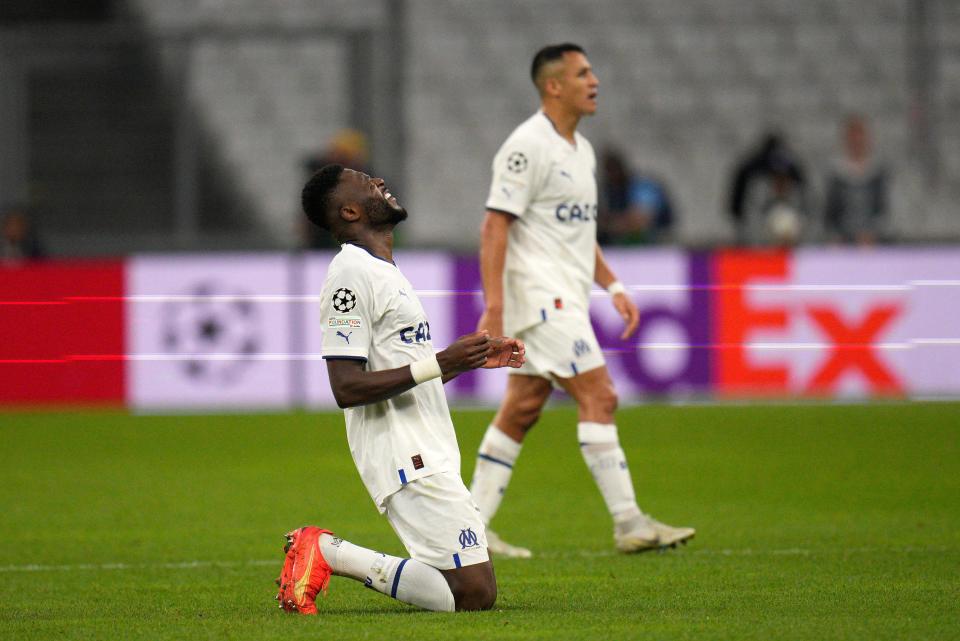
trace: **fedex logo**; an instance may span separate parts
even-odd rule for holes
[[[631,293],[642,314],[638,330],[628,341],[621,341],[622,322],[603,293],[590,302],[593,326],[618,389],[623,394],[742,396],[893,396],[929,390],[960,388],[960,376],[955,367],[957,349],[912,348],[913,338],[957,337],[954,319],[960,295],[953,290],[932,288],[918,293],[905,284],[912,278],[944,278],[960,272],[960,255],[952,262],[939,255],[927,259],[816,250],[799,252],[737,251],[686,253],[663,250],[640,252],[609,250],[606,258],[623,282],[640,287]],[[451,299],[454,336],[473,331],[482,309],[482,296]],[[500,396],[503,383],[482,381],[470,372],[450,383],[458,394]],[[459,291],[481,290],[477,260],[466,258],[457,263],[453,288]]]
[[[903,292],[875,292],[848,305],[850,295],[823,288],[792,288],[791,257],[788,253],[731,251],[688,256],[688,287],[685,300],[669,305],[640,305],[641,320],[636,334],[627,345],[608,354],[608,361],[623,368],[640,389],[657,393],[686,389],[697,392],[715,392],[725,397],[756,394],[825,396],[837,394],[843,384],[853,382],[872,395],[901,395],[905,391],[894,363],[879,345],[901,318],[905,304]],[[685,346],[685,359],[665,375],[653,366],[658,346],[655,337],[667,332]],[[594,326],[603,347],[620,345],[619,328],[594,321]],[[842,281],[844,274],[834,274],[834,282]]]

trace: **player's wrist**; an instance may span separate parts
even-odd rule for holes
[[[627,292],[625,285],[621,281],[617,280],[607,286],[606,290],[611,297],[617,294],[626,294]]]
[[[431,356],[414,362],[410,364],[410,369],[414,382],[418,384],[437,378],[441,377],[443,373],[436,354]]]

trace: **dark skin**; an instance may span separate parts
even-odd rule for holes
[[[393,228],[408,215],[387,189],[383,180],[345,168],[333,197],[335,210],[329,214],[330,229],[339,242],[361,246],[377,257],[392,262]],[[371,371],[365,369],[365,363],[356,360],[328,359],[327,366],[332,390],[339,407],[346,408],[379,402],[406,392],[415,386],[409,365],[387,370]],[[524,361],[524,346],[520,340],[504,337],[491,337],[488,331],[482,330],[461,337],[436,355],[444,384],[463,372],[479,368],[520,367]],[[483,610],[492,608],[498,594],[492,562],[488,562],[441,571],[453,593],[457,610]]]

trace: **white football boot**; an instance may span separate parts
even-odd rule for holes
[[[697,531],[691,527],[675,527],[651,518],[650,523],[660,539],[660,547],[667,548],[677,547],[677,543],[685,544],[696,535]]]
[[[653,525],[653,519],[642,513],[622,523],[616,523],[614,531],[615,548],[622,553],[634,553],[659,548],[660,544],[659,534]]]
[[[512,545],[503,541],[493,530],[486,528],[487,545],[488,551],[496,556],[511,558],[532,558],[532,553],[529,549]]]
[[[675,527],[664,524],[656,520],[651,518],[650,522],[654,529],[658,533],[660,547],[675,547],[679,544],[685,544],[696,535],[696,529],[689,527]]]

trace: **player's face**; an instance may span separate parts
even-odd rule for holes
[[[364,173],[346,169],[344,173],[350,188],[352,198],[361,204],[369,220],[372,225],[391,224],[396,224],[406,219],[408,215],[406,210],[398,204],[397,200],[389,191],[382,178],[374,178]]]
[[[579,52],[565,52],[563,58],[563,67],[560,78],[561,82],[561,97],[564,103],[573,111],[581,115],[591,115],[596,113],[599,81],[585,55]]]

